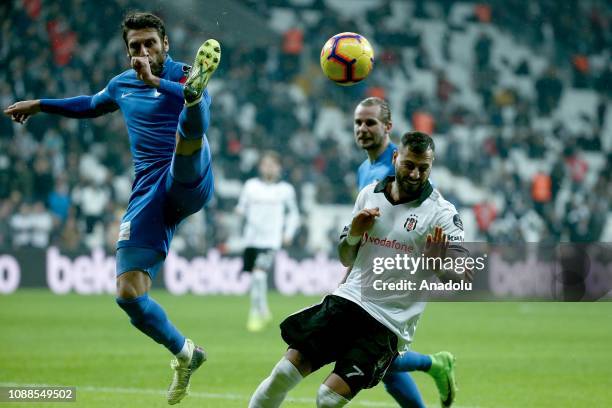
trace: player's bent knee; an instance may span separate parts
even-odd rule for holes
[[[133,299],[142,296],[148,292],[150,285],[150,279],[146,273],[141,271],[130,271],[122,274],[117,277],[117,295],[119,299]]]
[[[271,380],[271,384],[274,384],[278,387],[282,389],[288,389],[293,387],[295,383],[300,381],[303,377],[297,368],[290,361],[283,357],[277,364],[273,369],[270,376]]]
[[[292,348],[289,348],[284,357],[288,361],[295,367],[296,367],[300,374],[304,377],[308,375],[312,372],[312,365],[310,361],[301,353],[297,350]]]
[[[177,141],[175,151],[176,155],[186,156],[190,156],[201,150],[204,144],[203,138],[195,139],[189,139],[184,137],[177,131],[176,137]]]
[[[325,384],[321,384],[318,390],[317,395],[316,403],[318,408],[329,408],[342,407],[348,404],[349,400],[341,395],[337,393]]]

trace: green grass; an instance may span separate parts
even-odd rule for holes
[[[460,389],[457,401],[458,407],[597,407],[610,406],[612,391],[609,386],[612,366],[612,303],[429,303],[418,329],[414,350],[426,353],[447,349],[457,355],[457,372]],[[67,385],[77,387],[77,404],[20,404],[15,406],[52,407],[166,407],[164,391],[170,379],[169,353],[132,327],[111,296],[55,296],[44,290],[22,290],[12,295],[0,297],[0,383]],[[244,328],[248,299],[244,297],[222,297],[172,296],[164,292],[154,292],[153,296],[165,307],[172,319],[183,332],[206,348],[210,359],[193,378],[192,395],[181,402],[180,407],[246,407],[249,396],[278,360],[285,349],[277,325],[260,334],[248,334]],[[303,381],[292,393],[286,407],[313,407],[317,386],[332,368],[326,367]],[[287,315],[320,299],[271,295],[271,305],[277,323]],[[359,394],[353,406],[395,406],[381,385]],[[415,378],[429,406],[438,406],[434,383],[424,373],[414,373]]]

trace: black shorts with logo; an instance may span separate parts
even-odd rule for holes
[[[346,381],[354,395],[362,389],[374,387],[380,381],[397,354],[397,336],[355,303],[339,296],[328,295],[320,304],[307,308],[288,317],[280,325],[282,337],[289,347],[298,350],[312,365],[314,371],[331,362],[336,362],[333,372]]]
[[[264,248],[247,247],[244,251],[243,256],[243,272],[252,272],[254,268],[263,270],[267,272],[270,272],[274,263],[274,259],[276,251],[272,249]]]

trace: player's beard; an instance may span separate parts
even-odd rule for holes
[[[159,77],[163,71],[166,54],[165,52],[162,52],[155,61],[151,60],[150,63],[151,73],[156,76]]]
[[[421,182],[419,179],[417,182],[413,182],[409,177],[396,176],[396,181],[400,189],[410,196],[416,195],[420,193],[424,186],[426,181]]]

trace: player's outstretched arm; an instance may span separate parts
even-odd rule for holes
[[[110,96],[106,88],[94,96],[80,96],[62,99],[45,99],[22,101],[13,104],[4,110],[4,113],[11,117],[16,122],[23,124],[33,115],[39,112],[51,113],[73,118],[93,118],[117,110],[118,106]]]
[[[17,102],[11,105],[4,110],[5,114],[11,117],[12,120],[18,123],[23,124],[33,115],[40,112],[40,100],[28,100],[24,101]]]
[[[373,208],[369,209],[364,209],[358,212],[353,219],[347,233],[342,235],[338,248],[338,252],[341,263],[346,267],[352,266],[355,259],[356,259],[360,241],[363,234],[371,228],[374,224],[375,220],[380,214],[379,208]]]

